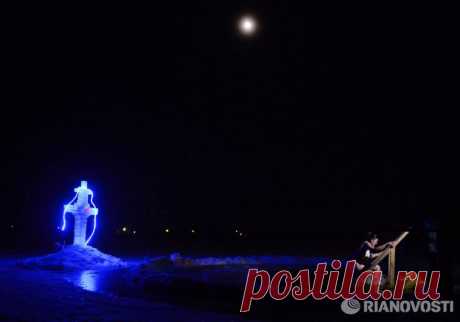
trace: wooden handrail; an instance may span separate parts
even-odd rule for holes
[[[409,233],[409,231],[406,231],[402,233],[394,242],[394,247],[396,247]]]
[[[380,263],[383,259],[387,257],[390,251],[390,248],[387,248],[381,252],[379,256],[378,256],[372,261],[370,266],[371,268],[375,266]],[[394,241],[394,243],[393,247],[395,248],[409,233],[408,231],[404,232]]]
[[[381,254],[375,258],[372,262],[370,267],[372,268],[374,267],[381,262],[384,258],[388,256],[388,268],[387,281],[387,285],[392,288],[394,286],[395,280],[395,270],[396,250],[396,246],[410,233],[407,231],[401,234],[393,243],[393,247],[389,248],[387,248],[381,252]]]

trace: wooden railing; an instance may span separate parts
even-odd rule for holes
[[[378,264],[384,259],[388,256],[388,272],[387,277],[388,285],[393,288],[395,281],[395,267],[396,253],[396,249],[397,245],[410,233],[407,231],[405,232],[404,232],[395,240],[392,248],[387,248],[380,253],[372,262],[371,264],[371,268],[375,267]]]

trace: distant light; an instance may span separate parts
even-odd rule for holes
[[[9,228],[14,229],[15,226],[13,224],[9,226],[11,227]]]
[[[133,235],[134,235],[138,232],[136,230],[133,230]]]
[[[170,232],[169,228],[167,228],[163,231],[165,231],[165,233],[169,233]]]
[[[243,236],[243,233],[240,232],[239,235],[242,236]]]
[[[235,231],[237,234],[239,232],[237,228]]]
[[[191,233],[193,233],[194,235],[195,231],[194,228],[193,230],[192,228]]]
[[[122,230],[124,232],[128,231],[127,230],[127,227],[123,227]]]
[[[256,32],[257,28],[257,22],[255,18],[249,15],[245,15],[240,18],[238,23],[238,27],[240,31],[243,35],[249,36],[254,34]]]

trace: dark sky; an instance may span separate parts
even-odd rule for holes
[[[240,225],[250,230],[324,231],[371,226],[382,222],[391,230],[413,224],[425,216],[454,211],[457,135],[455,119],[443,110],[450,105],[446,95],[450,88],[446,80],[450,67],[447,59],[449,43],[441,32],[450,27],[433,20],[436,12],[420,14],[413,8],[336,7],[331,4],[316,8],[292,1],[246,1],[243,6],[234,1],[189,2],[138,7],[113,6],[37,7],[12,12],[2,46],[5,84],[2,102],[2,188],[5,207],[4,215],[19,224],[31,221],[42,226],[58,222],[61,205],[72,197],[72,189],[86,178],[96,193],[96,201],[110,226],[130,222],[153,227],[158,224],[208,227]],[[250,39],[239,35],[235,27],[237,17],[249,11],[259,19],[260,31]]]

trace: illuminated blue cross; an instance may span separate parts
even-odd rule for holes
[[[96,228],[96,217],[98,214],[98,210],[93,201],[93,194],[92,190],[88,189],[86,181],[81,181],[81,186],[74,189],[76,195],[68,204],[64,205],[63,216],[63,224],[61,230],[65,230],[66,226],[66,214],[70,213],[74,215],[74,237],[73,244],[76,245],[85,246],[89,243],[95,232]],[[86,232],[87,220],[90,216],[94,216],[94,223],[92,232],[88,239],[86,239]]]

